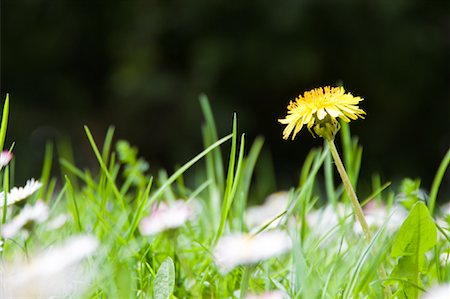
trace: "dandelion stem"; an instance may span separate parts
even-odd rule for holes
[[[335,145],[333,139],[327,139],[328,144],[337,169],[341,178],[346,191],[351,201],[355,215],[359,222],[362,228],[364,233],[367,240],[371,241],[371,234],[367,223],[364,216],[362,209],[355,192],[352,186],[349,178],[340,157]]]

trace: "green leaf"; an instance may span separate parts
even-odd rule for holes
[[[423,202],[416,202],[409,215],[400,228],[398,233],[394,241],[391,253],[391,257],[395,258],[400,257],[398,263],[391,276],[402,279],[402,292],[408,298],[418,298],[418,294],[420,285],[420,273],[425,270],[425,253],[436,245],[437,241],[437,230],[433,220],[426,206]]]
[[[172,260],[169,256],[161,265],[158,270],[155,278],[153,290],[153,298],[158,299],[169,299],[172,294],[174,289],[175,279],[175,270],[174,265]]]
[[[413,207],[409,215],[400,228],[398,233],[394,241],[392,250],[391,257],[395,258],[397,257],[414,255],[421,256],[436,245],[437,239],[437,230],[433,220],[426,206],[423,202],[417,202]]]

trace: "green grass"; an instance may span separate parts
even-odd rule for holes
[[[83,261],[83,266],[90,279],[87,289],[72,294],[67,298],[240,298],[245,293],[260,293],[271,290],[281,290],[291,298],[386,298],[386,287],[399,298],[417,298],[432,286],[450,282],[450,262],[440,262],[440,256],[449,250],[449,215],[445,216],[437,205],[439,188],[450,160],[450,154],[446,155],[435,177],[426,209],[417,194],[419,185],[407,185],[414,190],[405,195],[404,189],[392,190],[389,182],[383,182],[375,175],[371,194],[361,204],[383,203],[394,205],[398,198],[408,198],[409,208],[415,210],[402,225],[391,230],[386,222],[373,228],[373,239],[369,243],[354,229],[355,223],[349,201],[341,185],[336,183],[337,178],[327,146],[311,150],[299,171],[298,186],[292,186],[288,193],[288,203],[284,211],[272,218],[278,229],[287,231],[292,239],[292,248],[288,253],[248,266],[239,266],[226,274],[220,273],[213,256],[214,248],[223,235],[249,232],[245,219],[245,212],[255,192],[264,189],[264,184],[272,184],[273,174],[267,176],[269,181],[252,179],[258,164],[268,165],[261,154],[264,141],[260,136],[249,146],[244,134],[239,133],[237,115],[233,119],[231,134],[222,136],[217,130],[212,111],[206,96],[201,96],[200,103],[206,119],[202,127],[204,146],[198,155],[177,168],[172,175],[161,170],[154,176],[149,175],[148,164],[138,154],[138,150],[124,141],[114,142],[114,128],[109,128],[102,143],[94,139],[88,127],[84,129],[99,167],[91,169],[81,169],[75,165],[70,147],[66,140],[57,145],[63,178],[53,178],[50,172],[55,151],[52,145],[47,145],[44,164],[40,180],[44,187],[25,201],[31,204],[42,198],[49,206],[49,220],[61,214],[68,214],[70,220],[57,230],[46,230],[46,222],[28,226],[29,236],[3,239],[2,263],[8,265],[20,257],[27,257],[31,262],[37,253],[74,235],[87,234],[95,236],[100,245],[93,255]],[[153,236],[142,236],[138,228],[141,220],[149,214],[153,206],[161,202],[173,202],[178,198],[199,203],[201,210],[197,217],[177,229],[165,231]],[[353,186],[357,188],[363,149],[346,124],[342,124],[341,136],[343,159]],[[7,192],[13,182],[14,164],[2,169],[2,188]],[[9,223],[23,208],[23,204],[2,209],[2,223]],[[0,143],[3,147],[6,134],[9,101],[7,97],[4,107],[0,131]],[[270,221],[251,234],[259,234],[272,227]],[[435,230],[439,237],[429,240],[423,236]],[[387,279],[379,274],[382,267],[387,271]],[[202,171],[190,169],[197,163],[201,165]],[[312,223],[311,215],[318,215],[319,222]],[[399,231],[410,231],[408,237],[398,234]],[[417,249],[412,253],[407,250],[412,246]],[[336,216],[336,221],[329,221],[331,215]],[[222,151],[230,153],[225,160]],[[415,268],[413,275],[405,270]],[[426,221],[426,232],[422,225]]]

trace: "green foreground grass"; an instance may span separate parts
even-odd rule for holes
[[[419,298],[436,285],[446,285],[450,282],[449,209],[438,205],[439,188],[450,160],[450,151],[444,159],[427,196],[421,188],[420,181],[405,179],[397,191],[374,175],[371,194],[361,202],[368,217],[373,210],[375,222],[371,222],[372,240],[368,242],[355,222],[350,203],[337,179],[328,146],[313,149],[301,166],[298,184],[286,192],[275,195],[284,197],[285,205],[276,214],[254,226],[249,223],[249,203],[255,190],[264,190],[258,184],[268,184],[272,182],[254,180],[253,175],[263,147],[263,138],[256,138],[252,145],[247,145],[245,135],[238,133],[236,116],[230,134],[220,138],[208,100],[203,95],[200,102],[206,120],[202,127],[204,150],[170,175],[162,169],[156,176],[149,176],[148,165],[127,141],[113,142],[114,128],[109,129],[104,140],[94,140],[89,128],[84,128],[99,167],[95,170],[81,169],[75,165],[71,152],[64,146],[58,148],[62,178],[52,178],[53,147],[48,145],[40,181],[43,186],[26,199],[11,205],[2,204],[2,227],[9,223],[29,205],[34,205],[41,199],[48,207],[48,217],[42,221],[28,221],[16,235],[2,238],[1,265],[2,277],[9,285],[2,283],[3,297],[25,294],[36,297],[45,293],[43,288],[67,298],[240,298],[277,290],[286,298]],[[255,261],[239,263],[224,271],[216,259],[215,250],[222,239],[230,234],[246,233],[254,237],[273,230],[286,232],[291,241],[290,249],[282,253]],[[158,204],[174,205],[178,199],[195,204],[196,213],[178,227],[146,235],[141,228],[143,219],[152,214]],[[88,236],[96,240],[95,250],[54,270],[47,264],[42,269],[39,260],[51,249],[57,248],[74,236]],[[357,187],[363,149],[351,135],[347,125],[343,123],[340,134],[343,160],[353,186]],[[2,189],[8,194],[14,171],[14,161],[2,169]],[[0,146],[4,147],[9,105],[6,99],[0,132]],[[51,221],[62,215],[67,219],[59,225],[50,225]],[[14,272],[13,268],[31,272],[25,278]],[[243,254],[230,247],[230,254]],[[58,283],[64,290],[52,290]],[[200,165],[194,173],[191,168],[194,164]],[[399,210],[404,217],[397,218]],[[380,268],[387,273],[383,277]]]

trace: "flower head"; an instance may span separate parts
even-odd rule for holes
[[[248,227],[253,231],[257,231],[261,228],[270,223],[268,227],[270,229],[275,228],[281,221],[283,217],[279,217],[287,208],[288,204],[289,196],[288,192],[281,191],[272,194],[267,197],[263,205],[255,206],[248,208],[245,214],[245,221]]]
[[[142,235],[154,235],[165,230],[178,228],[179,227],[189,220],[192,220],[197,214],[197,207],[196,202],[188,202],[181,200],[177,200],[171,204],[168,204],[162,201],[158,206],[154,204],[152,213],[149,216],[142,219],[139,225],[139,228]]]
[[[7,196],[7,206],[11,205],[26,198],[31,195],[39,189],[42,185],[42,183],[32,178],[25,183],[27,184],[23,187],[13,187],[10,191]],[[4,206],[4,201],[5,197],[4,192],[0,192],[0,207]]]
[[[435,299],[446,298],[450,298],[450,284],[448,283],[444,284],[442,284],[434,286],[428,290],[426,292],[421,298],[422,299]]]
[[[13,154],[9,151],[2,151],[0,154],[0,169],[7,165],[11,160],[13,158]]]
[[[17,233],[31,223],[41,223],[47,220],[49,211],[48,207],[43,201],[39,200],[34,206],[27,205],[21,210],[20,214],[15,217],[11,222],[5,224],[2,228],[1,232],[2,236],[6,238],[10,238],[14,237]]]
[[[31,256],[25,261],[17,260],[4,263],[4,266],[0,272],[0,279],[3,283],[0,289],[0,298],[62,298],[74,296],[78,298],[88,285],[93,276],[96,269],[90,266],[89,273],[85,271],[82,263],[85,259],[94,254],[99,244],[98,240],[94,237],[89,235],[78,235],[66,240],[64,244],[56,246],[52,246],[40,254]]]
[[[363,118],[365,112],[358,107],[358,103],[364,99],[359,97],[355,97],[349,93],[345,93],[344,87],[327,87],[323,88],[317,88],[306,92],[298,97],[288,105],[288,115],[283,119],[278,120],[281,123],[287,125],[283,132],[283,138],[287,140],[292,133],[292,140],[305,124],[309,130],[316,125],[320,125],[314,128],[317,134],[322,136],[321,128],[323,128],[330,124],[334,127],[339,126],[335,118],[340,118],[345,121],[356,120],[358,117]]]
[[[281,254],[287,251],[291,248],[292,244],[290,237],[284,231],[269,231],[253,236],[246,234],[234,234],[226,236],[220,239],[214,251],[214,255],[216,262],[222,273],[227,273],[235,267],[239,265],[248,264],[252,264]]]

